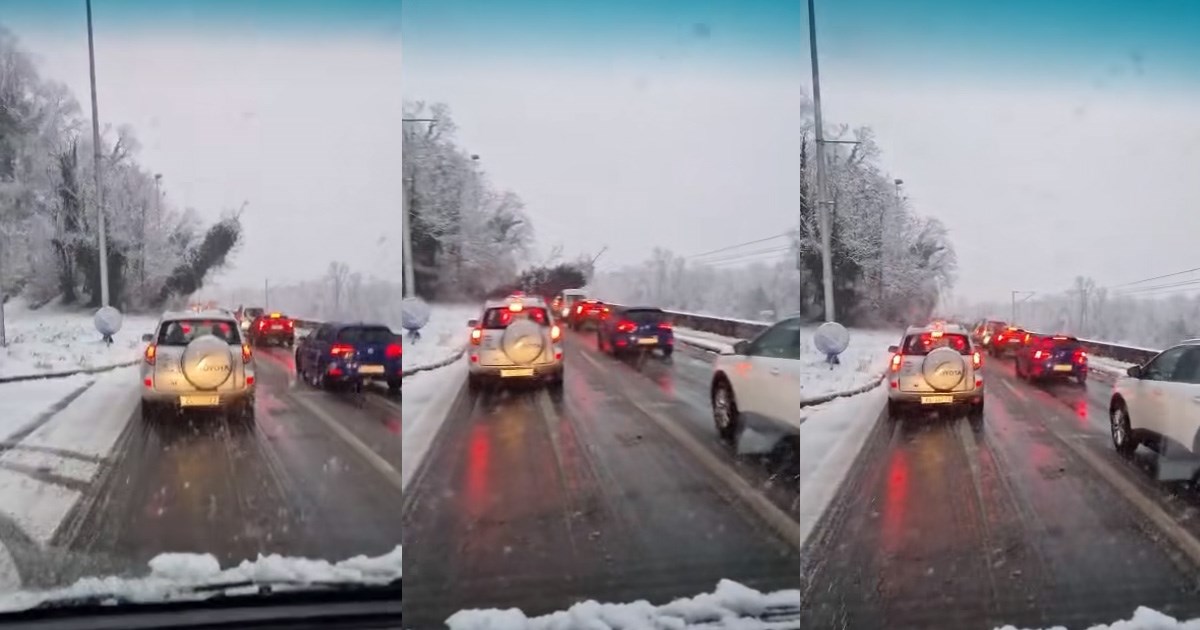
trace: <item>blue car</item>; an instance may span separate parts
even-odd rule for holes
[[[1028,340],[1015,352],[1015,372],[1017,377],[1030,381],[1058,379],[1072,379],[1080,385],[1085,385],[1089,371],[1087,354],[1077,338],[1065,335],[1043,336],[1030,334]]]
[[[356,374],[364,380],[386,383],[391,392],[400,392],[402,380],[402,349],[400,336],[384,325],[356,323],[326,323],[298,342],[295,357],[296,372],[300,379],[316,387],[331,388],[351,382]],[[352,363],[346,360],[352,357]]]
[[[614,307],[597,322],[597,345],[599,350],[616,356],[641,350],[656,351],[666,359],[670,360],[674,347],[674,338],[673,329],[668,317],[662,309],[651,307]]]

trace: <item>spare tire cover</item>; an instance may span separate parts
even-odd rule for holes
[[[233,357],[228,344],[224,340],[212,335],[204,335],[193,340],[185,349],[182,355],[182,370],[185,377],[191,384],[200,389],[215,389],[231,377],[233,370]]]
[[[510,324],[506,329],[502,338],[502,347],[506,355],[516,364],[531,364],[541,355],[545,347],[542,327],[532,321],[525,319],[521,319]]]
[[[922,364],[922,373],[927,383],[936,391],[950,391],[964,379],[965,373],[965,363],[961,354],[951,348],[943,347],[934,350],[926,356]]]

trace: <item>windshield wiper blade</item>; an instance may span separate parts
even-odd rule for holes
[[[401,577],[387,582],[357,581],[344,580],[308,581],[285,579],[259,580],[237,580],[192,586],[183,590],[194,593],[219,592],[224,596],[232,596],[226,591],[249,588],[256,588],[259,595],[271,594],[281,590],[285,591],[306,590],[340,590],[344,591],[361,590],[390,589],[401,586]]]
[[[196,599],[250,597],[299,592],[307,590],[326,591],[398,590],[402,583],[402,577],[386,582],[340,580],[308,581],[281,579],[273,580],[236,580],[195,585],[181,585],[171,588],[164,588],[155,594],[133,597],[116,591],[56,597],[46,599],[31,608],[39,609],[81,607],[114,604],[120,605],[165,603],[182,599]],[[256,589],[243,593],[230,592],[238,589]]]

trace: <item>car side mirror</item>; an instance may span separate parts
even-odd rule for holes
[[[479,324],[479,320],[477,319],[472,319],[468,320],[468,327],[474,328],[478,326]]]
[[[141,338],[142,341],[147,343],[152,341],[153,339],[153,335],[148,333],[142,335]]]
[[[746,355],[749,348],[749,342],[745,340],[741,340],[732,345],[732,353],[736,355]]]
[[[897,345],[892,345],[888,347],[888,352],[893,354],[898,352],[899,350],[899,346]]]
[[[1132,365],[1126,371],[1127,375],[1133,378],[1141,378],[1143,374],[1142,367],[1139,365]]]

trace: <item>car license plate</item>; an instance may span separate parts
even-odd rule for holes
[[[219,395],[184,395],[180,397],[180,403],[181,407],[198,407],[215,406],[219,405]]]
[[[1068,364],[1064,365],[1060,364],[1054,366],[1052,370],[1057,371],[1065,372],[1072,371],[1073,366]]]
[[[658,343],[658,338],[642,338],[637,342],[641,345],[653,345]]]
[[[283,326],[279,324],[276,324],[271,326],[272,331],[273,330],[282,330]]]
[[[373,364],[371,365],[361,365],[359,368],[359,373],[364,374],[382,374],[386,371],[383,365],[377,365]]]
[[[534,372],[533,368],[523,368],[521,369],[505,369],[501,370],[501,377],[528,377],[533,376]]]
[[[944,396],[921,396],[921,404],[944,404],[953,402],[953,396],[946,395]]]

